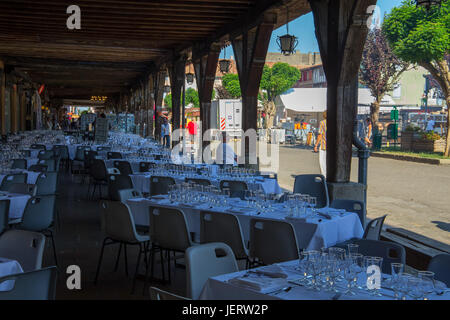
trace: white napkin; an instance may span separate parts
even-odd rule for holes
[[[249,289],[263,293],[267,293],[275,291],[284,287],[287,285],[286,279],[280,278],[257,277],[250,276],[246,277],[242,277],[233,278],[228,281],[231,284]]]

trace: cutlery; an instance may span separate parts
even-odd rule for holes
[[[292,288],[292,286],[287,286],[289,287],[285,287],[281,289],[279,289],[275,291],[267,293],[269,295],[275,295],[285,292],[289,292]]]

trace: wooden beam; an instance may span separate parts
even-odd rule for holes
[[[172,103],[172,131],[180,129],[181,123],[181,98],[182,88],[184,84],[185,78],[186,61],[186,57],[182,56],[175,60],[169,67],[169,74],[171,87]]]
[[[203,51],[203,47],[199,50],[193,49],[192,56],[196,79],[199,97],[200,107],[201,131],[202,137],[204,137],[205,132],[211,128],[210,120],[212,91],[214,87],[215,76],[219,57],[221,49],[219,44],[211,44],[206,55]],[[203,149],[210,143],[202,139]]]
[[[346,183],[350,181],[352,150],[352,142],[354,121],[357,113],[358,89],[358,74],[363,48],[368,33],[367,22],[368,16],[367,12],[368,6],[376,4],[376,0],[338,0],[334,1],[322,0],[309,0],[313,13],[317,37],[328,85],[327,96],[327,181],[334,183]]]

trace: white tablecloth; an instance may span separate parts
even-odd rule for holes
[[[31,197],[30,195],[22,194],[14,194],[10,193],[0,192],[0,200],[10,200],[9,217],[9,219],[21,219],[23,215],[27,202]]]
[[[330,300],[337,294],[330,292],[322,291],[312,291],[303,286],[293,284],[288,281],[294,281],[302,277],[294,268],[298,263],[298,261],[291,261],[277,264],[287,276],[286,280],[279,288],[283,288],[291,286],[293,288],[287,292],[282,291],[281,293],[271,294],[265,294],[234,284],[229,284],[228,280],[244,275],[248,271],[242,271],[210,278],[205,284],[199,299],[202,300],[277,300],[281,299],[286,300]],[[394,292],[388,289],[384,289],[383,280],[381,289],[382,297],[372,296],[368,293],[362,290],[356,290],[356,295],[352,296],[343,294],[339,296],[338,300],[394,300]],[[431,300],[450,300],[450,292],[440,295],[433,294],[428,297]]]
[[[358,216],[356,213],[347,212],[342,215],[336,215],[330,220],[317,216],[313,218],[309,218],[305,221],[298,219],[290,219],[286,220],[287,212],[281,208],[282,204],[279,204],[280,212],[266,213],[257,214],[257,212],[248,210],[246,213],[240,213],[232,212],[237,216],[242,228],[245,243],[249,242],[250,230],[250,219],[255,218],[287,221],[292,224],[296,233],[298,249],[319,250],[323,247],[329,247],[353,238],[361,238],[364,231]],[[233,198],[227,207],[210,209],[204,205],[193,207],[189,207],[177,204],[172,204],[167,200],[158,201],[140,198],[142,199],[129,199],[127,203],[135,220],[135,224],[149,226],[149,207],[152,205],[173,208],[177,208],[183,211],[186,217],[189,231],[194,232],[197,240],[200,238],[200,211],[205,210],[230,213],[230,207],[237,207],[241,201]]]
[[[0,277],[3,277],[19,273],[23,273],[22,267],[20,265],[17,261],[4,258],[0,258]],[[14,284],[14,280],[9,280],[0,284],[0,291],[8,291],[12,289]]]

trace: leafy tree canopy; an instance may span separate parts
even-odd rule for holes
[[[240,98],[241,96],[241,92],[239,78],[237,74],[233,74],[229,73],[222,76],[222,85],[232,98]]]
[[[391,13],[385,18],[383,25],[383,30],[394,52],[401,58],[412,63],[418,63],[442,60],[449,51],[450,47],[450,1],[444,1],[441,8],[433,8],[428,12],[422,8],[418,8],[409,1],[404,1],[401,7],[393,8]]]
[[[194,107],[198,107],[200,106],[198,93],[195,89],[191,88],[189,88],[185,90],[185,104],[187,105],[191,103]],[[169,109],[173,108],[172,107],[172,95],[168,93],[164,99],[165,106]],[[213,89],[212,96],[212,100],[214,100],[215,96],[215,92]],[[182,94],[180,98],[180,103],[182,103]]]
[[[266,65],[264,67],[260,85],[260,89],[267,91],[267,99],[272,102],[275,98],[275,97],[283,93],[292,87],[296,81],[300,79],[301,73],[297,68],[293,67],[286,63],[276,63],[271,68]]]

